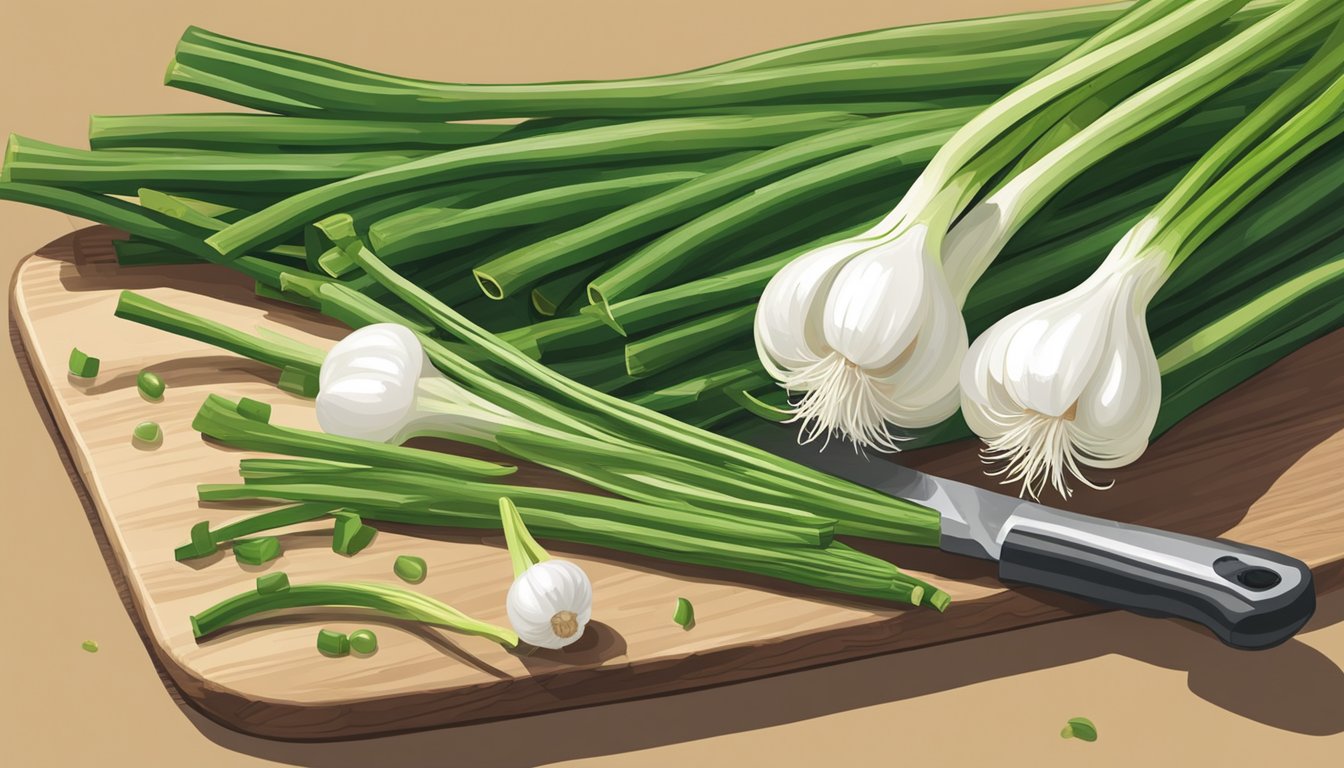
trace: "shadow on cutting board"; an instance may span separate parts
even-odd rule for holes
[[[620,753],[770,727],[906,699],[1115,654],[1160,667],[1186,672],[1188,690],[1211,704],[1268,726],[1306,735],[1323,736],[1344,732],[1344,672],[1324,655],[1297,639],[1267,651],[1252,653],[1225,648],[1197,629],[1172,621],[1156,621],[1120,613],[1110,613],[706,690],[504,721],[340,743],[288,743],[247,736],[218,725],[186,705],[181,710],[206,738],[228,749],[279,762],[321,768],[376,765],[392,756],[451,755],[456,765],[523,766]],[[1308,631],[1344,621],[1344,589],[1323,597]]]

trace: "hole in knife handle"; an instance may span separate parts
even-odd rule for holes
[[[1237,583],[1249,589],[1257,591],[1267,590],[1279,584],[1282,579],[1278,573],[1266,567],[1249,565],[1232,556],[1223,556],[1214,561],[1213,566],[1216,573],[1224,578]]]

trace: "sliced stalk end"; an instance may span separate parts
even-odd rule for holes
[[[178,61],[176,51],[169,61],[165,69],[163,77],[163,84],[170,87],[176,85],[179,80],[181,65]]]
[[[18,145],[21,139],[17,133],[11,132],[7,138],[3,159],[0,163],[0,181],[11,181],[11,168],[19,149]]]
[[[587,296],[590,304],[597,306],[607,306],[607,301],[600,287],[595,283],[590,283],[586,289]]]
[[[503,300],[506,296],[506,291],[502,284],[489,275],[478,269],[474,269],[472,273],[483,293],[489,298],[495,300]]]
[[[651,374],[649,367],[642,359],[637,350],[632,350],[632,345],[628,344],[624,348],[624,354],[626,374],[634,378],[641,378]]]
[[[604,303],[599,304],[591,304],[580,309],[579,313],[593,316],[598,318],[605,324],[623,336],[629,335],[625,328],[621,325],[619,321],[611,311],[611,305]]]
[[[339,247],[332,247],[318,257],[317,264],[321,269],[333,278],[339,278],[353,270],[357,266]]]
[[[352,216],[346,213],[334,214],[314,223],[315,227],[325,235],[328,239],[339,247],[344,248],[353,244],[359,239]]]
[[[951,597],[945,592],[938,589],[934,589],[923,602],[939,611],[940,613],[945,611],[951,602]]]
[[[544,316],[551,317],[555,316],[558,309],[557,303],[550,300],[544,293],[535,288],[531,293],[531,301],[534,308],[538,313]]]

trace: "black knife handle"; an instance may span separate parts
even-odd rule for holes
[[[1143,614],[1184,618],[1202,624],[1229,646],[1246,649],[1270,648],[1287,640],[1310,619],[1316,606],[1312,574],[1304,563],[1279,553],[1220,539],[1204,539],[1059,512],[1058,519],[1011,519],[1001,545],[999,578],[1058,591]]]

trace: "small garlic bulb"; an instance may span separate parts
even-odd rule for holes
[[[522,640],[541,648],[558,649],[570,645],[581,637],[592,613],[592,585],[584,571],[575,564],[565,560],[549,559],[535,564],[516,577],[509,590],[506,606],[511,625]]]
[[[987,329],[970,348],[961,376],[962,410],[968,425],[986,442],[985,460],[1005,463],[1000,471],[1005,483],[1022,482],[1022,492],[1037,498],[1047,482],[1066,498],[1070,495],[1068,475],[1093,488],[1102,488],[1084,477],[1083,467],[1114,468],[1131,463],[1145,451],[1162,402],[1160,372],[1146,326],[1146,306],[1161,283],[1164,259],[1127,257],[1122,243],[1092,276],[1068,292],[1014,312]]]
[[[815,249],[786,265],[768,284],[759,303],[755,321],[757,350],[763,366],[785,389],[802,395],[793,408],[794,419],[802,423],[801,441],[839,434],[859,446],[893,451],[901,437],[891,431],[890,424],[909,429],[932,426],[952,415],[958,406],[958,372],[967,347],[966,329],[937,258],[938,245],[925,224],[901,226],[896,233],[879,236],[869,233]]]

